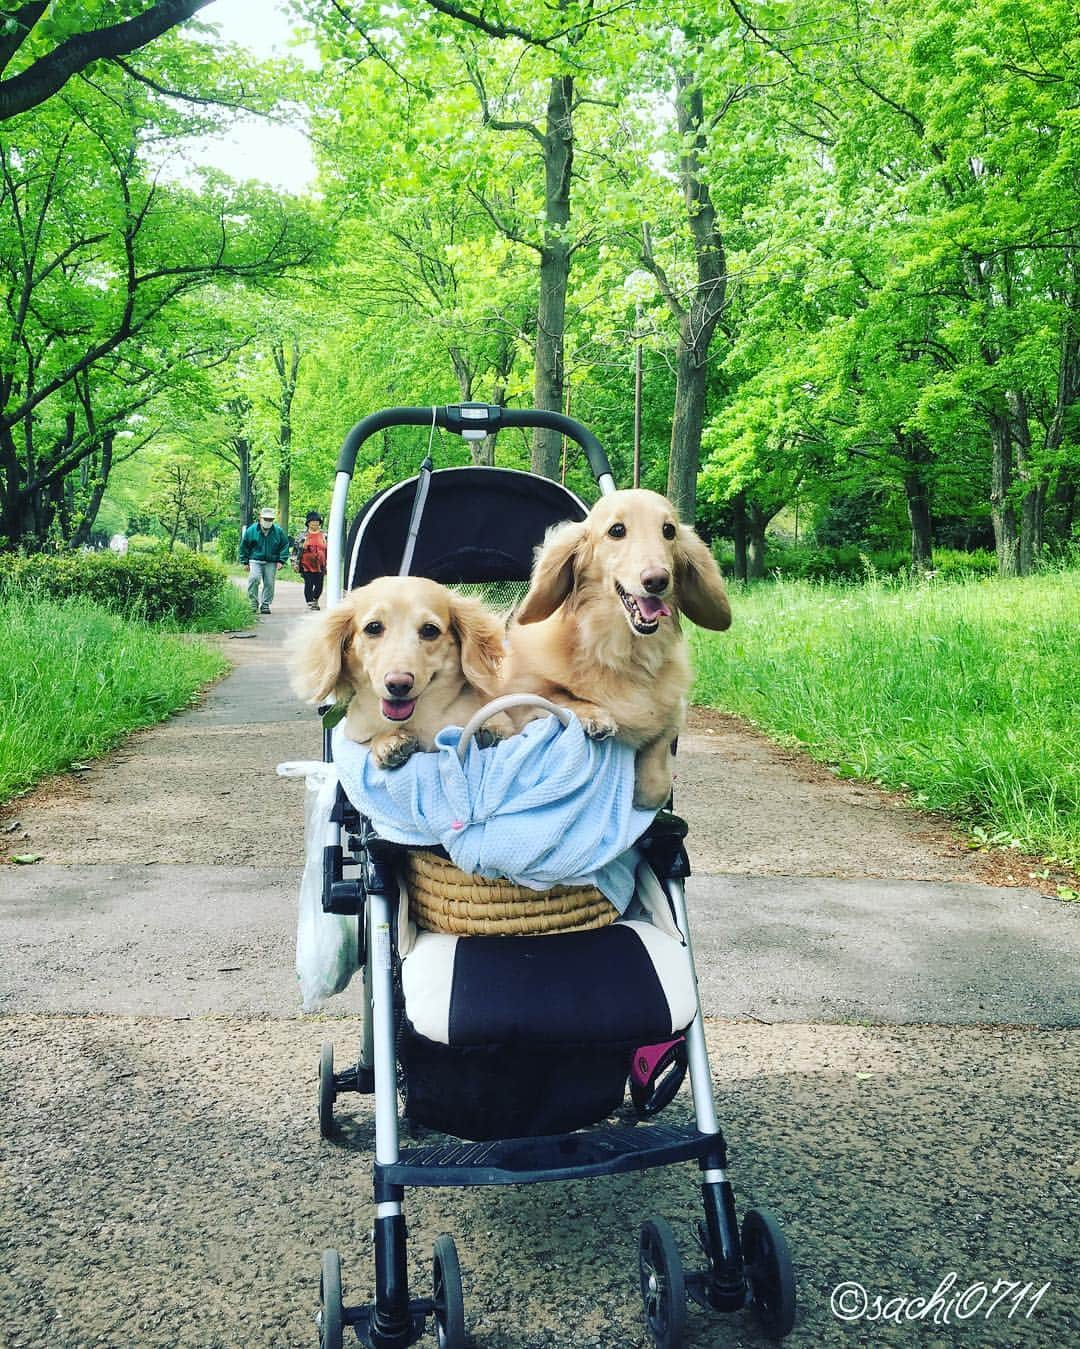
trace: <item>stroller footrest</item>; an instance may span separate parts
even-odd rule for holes
[[[435,1145],[403,1150],[397,1163],[375,1165],[376,1180],[392,1185],[421,1187],[518,1184],[583,1178],[624,1173],[705,1157],[716,1147],[718,1135],[702,1133],[692,1128],[654,1124],[634,1127],[602,1127],[564,1134],[473,1143],[451,1141]]]

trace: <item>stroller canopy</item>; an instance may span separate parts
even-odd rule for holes
[[[458,467],[433,471],[410,572],[446,584],[529,580],[534,551],[553,524],[584,519],[588,511],[580,499],[561,484],[531,473],[495,467]],[[413,477],[384,490],[368,502],[352,523],[345,551],[345,590],[352,589],[378,577],[399,572],[419,478]]]

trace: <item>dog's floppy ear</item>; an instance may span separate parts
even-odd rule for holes
[[[721,631],[727,629],[731,623],[731,609],[721,574],[709,548],[687,524],[680,524],[675,543],[676,594],[678,607],[693,622],[704,628]]]
[[[478,598],[452,593],[450,599],[451,623],[459,638],[462,670],[470,684],[482,690],[489,688],[496,679],[504,653],[504,625]]]
[[[588,540],[587,522],[565,523],[550,532],[537,554],[533,569],[529,590],[515,616],[516,623],[525,624],[539,621],[548,617],[567,599],[574,587],[576,568],[581,565]]]
[[[319,615],[317,619],[305,621],[292,635],[289,645],[290,686],[300,699],[317,704],[326,700],[333,694],[340,699],[350,687],[343,679],[343,661],[345,646],[351,634],[355,615],[353,605],[347,598]]]

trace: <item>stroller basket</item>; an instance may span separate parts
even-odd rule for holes
[[[411,913],[418,925],[428,930],[465,935],[539,935],[545,933],[590,929],[605,926],[617,917],[617,910],[603,894],[593,886],[557,886],[542,892],[507,881],[466,874],[436,851],[410,850],[404,868]]]

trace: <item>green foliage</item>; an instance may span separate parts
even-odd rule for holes
[[[234,563],[238,556],[241,531],[237,526],[224,526],[218,532],[215,541],[217,557],[223,563]]]
[[[777,737],[800,744],[835,767],[840,776],[865,777],[889,787],[910,791],[921,806],[946,812],[993,834],[1004,829],[1028,851],[1080,864],[1080,768],[1075,734],[1080,712],[1080,628],[1080,571],[1009,581],[968,580],[942,586],[935,579],[851,587],[793,581],[749,588],[733,597],[734,623],[727,635],[693,632],[699,701],[742,715]]]
[[[0,590],[10,595],[27,594],[54,599],[78,597],[114,612],[142,618],[151,622],[167,621],[188,626],[217,611],[232,587],[224,572],[208,559],[191,552],[116,555],[103,552],[99,553],[41,554],[0,554]]]
[[[221,655],[201,643],[169,636],[143,623],[124,619],[80,598],[48,599],[0,589],[0,626],[6,637],[0,648],[0,801],[25,789],[44,776],[105,752],[131,730],[157,721],[189,703],[202,685],[222,674],[228,664]]]
[[[792,545],[770,539],[767,562],[769,577],[785,580],[860,582],[879,577],[910,578],[913,572],[908,549],[870,550],[861,548],[856,544],[831,547]],[[996,575],[997,556],[986,549],[968,552],[936,548],[930,576],[946,578]],[[733,557],[729,549],[719,551],[719,561],[729,575],[733,569]]]
[[[158,535],[134,534],[128,537],[128,548],[130,553],[145,554],[157,553],[165,550],[165,540]]]

